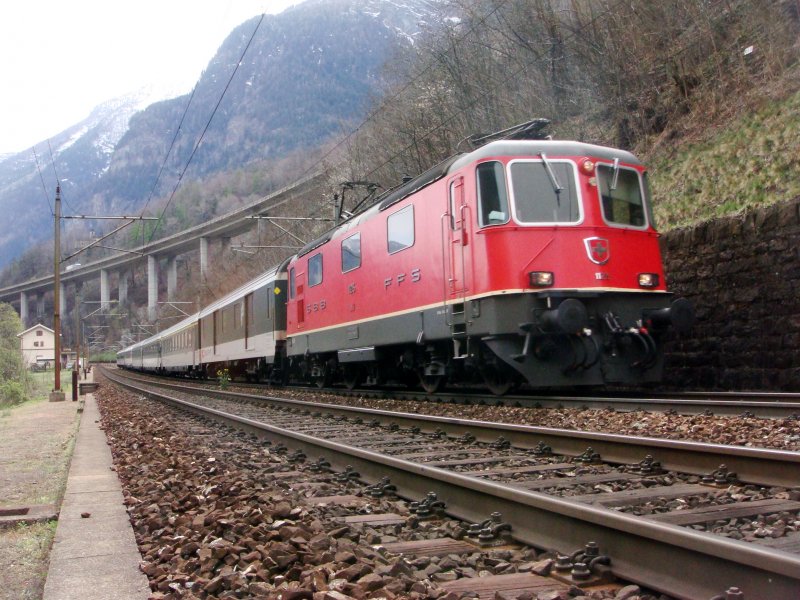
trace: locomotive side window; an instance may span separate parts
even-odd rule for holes
[[[308,283],[309,287],[313,287],[321,283],[323,279],[323,269],[322,254],[318,253],[311,257],[308,262]]]
[[[477,180],[479,211],[479,225],[482,226],[503,224],[508,222],[510,215],[508,207],[508,198],[503,166],[501,162],[493,161],[480,164],[477,168]]]
[[[389,216],[387,220],[387,243],[388,251],[391,255],[414,245],[414,219],[413,204]]]
[[[295,295],[295,270],[293,267],[289,272],[289,293],[290,299],[294,299]]]
[[[645,213],[645,205],[638,172],[632,169],[622,168],[611,165],[602,164],[597,166],[598,186],[600,192],[602,210],[605,221],[612,224],[635,227],[642,227],[646,226]]]
[[[539,161],[514,161],[510,167],[512,192],[515,205],[515,215],[520,222],[533,224],[550,223],[578,223],[581,218],[580,204],[576,185],[575,166],[569,162],[558,162],[551,159]]]
[[[356,269],[361,266],[361,240],[360,233],[357,233],[341,241],[342,274]]]

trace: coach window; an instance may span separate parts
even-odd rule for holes
[[[318,253],[311,257],[308,262],[308,282],[310,288],[321,283],[323,279],[323,265],[322,254]]]
[[[546,158],[540,161],[513,161],[510,166],[511,184],[516,217],[519,222],[532,224],[577,223],[581,218],[580,206],[576,182],[574,163]]]
[[[477,168],[477,185],[479,208],[479,226],[485,226],[503,224],[508,222],[510,217],[508,206],[508,199],[503,164],[496,161],[479,164]]]
[[[391,255],[414,245],[414,219],[413,204],[389,216],[387,220],[387,241],[388,251]]]
[[[294,299],[295,295],[295,270],[293,267],[289,272],[289,291],[290,299]]]
[[[342,274],[356,269],[361,266],[361,244],[360,233],[357,233],[341,241]]]
[[[240,329],[242,323],[242,319],[243,303],[237,303],[234,307],[233,316],[234,322],[233,326],[235,330]]]

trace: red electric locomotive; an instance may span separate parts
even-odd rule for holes
[[[418,382],[431,393],[447,381],[482,380],[494,393],[502,394],[520,382],[540,387],[652,382],[661,378],[663,355],[660,339],[670,326],[682,331],[691,325],[694,311],[686,300],[673,298],[666,289],[657,233],[653,225],[646,170],[635,156],[622,150],[570,141],[503,139],[451,158],[376,200],[372,206],[305,247],[286,264],[289,282],[286,353],[291,372],[325,385],[341,380],[350,388],[365,380]]]

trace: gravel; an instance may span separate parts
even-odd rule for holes
[[[337,483],[327,474],[315,474],[286,460],[286,454],[251,436],[202,420],[166,410],[163,406],[106,385],[97,393],[102,419],[142,557],[141,570],[149,577],[153,600],[185,598],[258,598],[332,600],[387,598],[456,600],[464,596],[442,590],[439,584],[456,579],[519,572],[547,573],[556,556],[517,546],[437,557],[405,557],[388,552],[381,546],[389,542],[465,536],[464,524],[449,519],[421,520],[410,514],[405,504],[390,496],[378,499],[365,496],[358,482]],[[570,598],[655,600],[637,586],[619,586],[602,591],[587,592],[573,587],[569,591],[540,593],[529,600],[566,600]],[[399,525],[375,526],[342,522],[344,514],[397,513],[405,520]],[[311,505],[305,501],[310,495],[353,494],[363,499],[355,509],[335,505]],[[282,478],[278,474],[296,470],[303,474]]]

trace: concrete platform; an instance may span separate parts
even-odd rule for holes
[[[93,393],[83,396],[85,403],[53,546],[43,600],[146,600],[150,594],[147,578],[138,568],[141,559],[123,501],[121,487],[115,472],[111,470],[112,458],[104,433],[99,427],[99,413]],[[88,518],[81,517],[83,513],[90,513]]]

